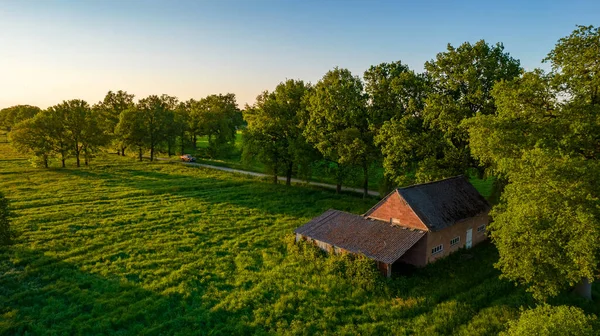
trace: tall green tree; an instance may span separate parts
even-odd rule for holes
[[[124,145],[137,148],[139,161],[143,161],[143,152],[146,141],[147,131],[144,124],[144,117],[143,112],[137,109],[138,108],[134,106],[125,110],[120,114],[118,123],[115,129],[115,134],[123,141]]]
[[[256,103],[252,106],[247,106],[243,112],[243,116],[248,125],[243,134],[243,156],[246,160],[251,159],[256,159],[264,164],[273,174],[274,183],[278,182],[279,171],[285,171],[286,184],[290,186],[293,173],[299,164],[308,164],[305,159],[311,157],[308,153],[311,147],[302,134],[301,121],[304,109],[303,98],[309,87],[301,80],[288,80],[279,84],[272,93],[265,92],[257,97]]]
[[[45,168],[49,168],[49,159],[55,149],[53,145],[54,139],[50,138],[50,133],[48,129],[51,125],[47,121],[43,114],[38,114],[36,117],[24,120],[13,127],[9,135],[13,147],[22,152],[32,153],[34,157],[42,161]]]
[[[62,120],[66,138],[69,143],[70,148],[74,154],[76,159],[76,166],[80,168],[81,155],[83,154],[85,159],[85,163],[88,163],[89,156],[93,150],[104,143],[105,139],[104,134],[99,125],[97,116],[92,111],[88,103],[82,100],[77,99],[73,99],[57,105],[53,108],[65,119]]]
[[[520,62],[505,52],[502,44],[489,45],[483,39],[473,44],[466,42],[456,48],[449,44],[446,52],[439,53],[434,60],[425,63],[425,68],[432,86],[432,91],[428,94],[423,111],[424,126],[435,132],[440,133],[443,147],[424,160],[421,170],[426,179],[438,179],[466,172],[470,167],[479,167],[478,163],[472,156],[468,147],[468,132],[460,125],[463,121],[478,114],[486,115],[495,114],[496,108],[491,91],[495,83],[502,80],[509,80],[519,75],[521,71]]]
[[[494,115],[479,114],[468,122],[472,153],[485,164],[489,164],[496,174],[506,179],[508,183],[497,206],[492,210],[491,236],[501,254],[497,265],[504,277],[526,285],[536,298],[544,299],[572,286],[583,296],[591,298],[591,282],[596,275],[600,254],[600,188],[596,180],[600,174],[600,102],[596,99],[600,74],[597,70],[600,56],[597,52],[599,44],[600,32],[592,27],[579,27],[571,35],[560,40],[546,60],[552,64],[553,72],[547,75],[541,70],[529,72],[516,79],[498,83],[492,91],[498,110]]]
[[[189,100],[185,102],[180,102],[175,109],[174,114],[174,131],[177,135],[179,139],[180,155],[184,155],[187,136],[186,136],[189,132],[190,128],[191,118],[190,114],[191,110],[190,108],[191,104]]]
[[[42,110],[38,107],[29,105],[18,105],[6,108],[0,110],[0,128],[10,132],[13,127],[20,122],[24,120],[32,118]]]
[[[349,70],[336,68],[326,73],[306,97],[306,106],[308,113],[308,120],[303,133],[309,142],[313,144],[326,160],[334,163],[337,167],[337,192],[341,192],[341,187],[349,166],[355,165],[363,168],[363,176],[364,196],[368,196],[368,168],[371,161],[376,154],[376,149],[373,142],[373,132],[370,126],[371,117],[367,105],[367,96],[364,92],[361,79],[352,75]]]
[[[165,95],[161,96],[152,95],[140,100],[137,105],[137,109],[141,115],[142,126],[145,132],[144,142],[146,148],[150,149],[150,160],[153,161],[156,153],[157,146],[162,142],[166,140],[170,126],[169,123],[172,119],[172,111],[169,102],[169,98],[166,98]]]
[[[117,147],[119,155],[125,156],[126,144],[116,136],[115,130],[120,118],[120,114],[127,109],[131,108],[134,104],[133,100],[135,96],[124,91],[120,90],[116,92],[109,91],[102,101],[98,102],[93,108],[98,114],[98,121],[103,130],[111,137],[114,144]]]
[[[386,178],[392,179],[392,184],[404,184],[414,180],[414,175],[420,163],[436,151],[440,138],[424,127],[423,116],[424,101],[430,91],[429,83],[425,74],[417,74],[399,61],[391,63],[384,63],[372,67],[365,72],[365,89],[369,97],[369,107],[372,118],[371,126],[375,134],[375,142],[380,147]]]
[[[166,123],[164,138],[164,142],[167,148],[167,155],[170,157],[174,152],[176,145],[176,139],[180,133],[180,129],[181,125],[179,124],[180,120],[178,117],[179,116],[176,112],[179,104],[178,98],[164,94],[159,97],[163,102],[165,110],[164,122]]]
[[[237,129],[242,124],[242,120],[241,112],[237,105],[235,94],[230,93],[228,94],[210,95],[204,98],[197,103],[196,110],[198,115],[199,125],[202,135],[208,136],[208,144],[209,154],[213,156],[218,156],[226,153],[232,148],[235,142]]]

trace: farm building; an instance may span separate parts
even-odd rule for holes
[[[385,276],[390,276],[394,267],[398,268],[403,264],[409,264],[420,267],[447,255],[461,248],[469,248],[486,239],[486,228],[489,221],[488,214],[490,207],[488,203],[467,180],[463,175],[430,183],[420,184],[394,190],[362,216],[335,210],[329,210],[295,230],[296,241],[305,240],[312,242],[327,252],[362,254],[376,261],[379,269]]]

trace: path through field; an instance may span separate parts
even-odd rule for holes
[[[259,177],[271,177],[271,175],[255,172],[225,167],[192,162],[181,162],[184,164],[190,166],[197,166],[229,172]],[[336,189],[336,185],[324,183],[303,180],[295,178],[291,178],[291,182],[297,184],[302,184],[332,189]],[[342,191],[347,191],[359,193],[363,194],[363,189],[342,186]],[[379,191],[369,190],[369,196],[379,196]],[[278,177],[278,181],[285,181],[287,177],[282,176]],[[164,158],[157,158],[157,160],[168,160],[170,159]]]

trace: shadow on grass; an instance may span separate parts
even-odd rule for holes
[[[198,287],[184,296],[178,293],[162,295],[144,289],[128,281],[119,278],[109,279],[96,275],[83,272],[73,265],[47,256],[40,252],[22,249],[1,250],[0,275],[0,334],[17,335],[28,334],[39,335],[49,333],[67,335],[79,334],[83,335],[98,334],[138,334],[142,331],[146,334],[177,334],[188,335],[200,333],[227,334],[254,333],[256,329],[245,324],[239,318],[227,312],[208,308],[215,302],[202,302],[203,288]],[[224,323],[230,320],[237,323]]]

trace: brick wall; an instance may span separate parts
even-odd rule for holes
[[[450,227],[436,232],[429,232],[426,237],[427,241],[426,258],[427,262],[432,262],[438,259],[446,256],[465,246],[466,240],[466,232],[470,227],[472,230],[472,244],[473,246],[485,240],[487,237],[486,231],[482,232],[477,232],[477,229],[480,225],[485,224],[487,230],[487,225],[489,221],[487,213],[457,223]],[[443,244],[443,251],[432,255],[432,249],[441,244]],[[456,237],[460,237],[460,242],[453,246],[450,245],[450,241]]]
[[[376,209],[368,216],[374,218],[389,222],[391,218],[395,224],[407,227],[414,228],[427,231],[427,227],[422,222],[410,207],[398,193],[394,192]]]

